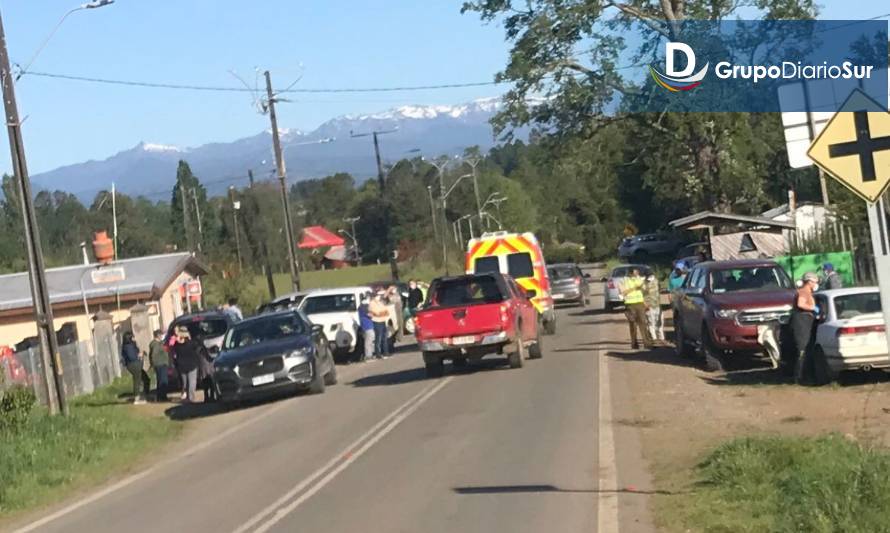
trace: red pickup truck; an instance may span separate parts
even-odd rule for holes
[[[428,377],[440,377],[444,371],[444,360],[450,359],[456,367],[464,367],[468,360],[477,360],[489,354],[506,354],[511,368],[522,368],[524,358],[542,358],[542,333],[537,311],[529,300],[536,295],[521,289],[511,277],[498,273],[485,273],[435,279],[429,290],[427,300],[415,317],[415,334],[423,356]]]

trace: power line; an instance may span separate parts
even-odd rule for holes
[[[113,85],[119,85],[161,89],[203,91],[210,92],[225,92],[246,93],[253,92],[251,88],[243,87],[202,85],[152,82],[91,77],[33,71],[29,71],[25,75],[39,77]],[[466,88],[501,85],[511,82],[488,81],[486,82],[475,82],[409,86],[350,88],[291,88],[280,91],[276,93],[307,93],[312,94],[329,93],[367,93],[398,92]]]

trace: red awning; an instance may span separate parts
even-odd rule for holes
[[[344,239],[328,230],[322,226],[311,226],[303,229],[302,234],[298,247],[302,249],[312,249],[333,246],[340,246],[344,244]]]

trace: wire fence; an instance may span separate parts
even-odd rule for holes
[[[91,393],[98,388],[109,384],[121,375],[119,339],[113,336],[71,343],[60,347],[59,352],[63,370],[62,379],[67,399]],[[17,385],[31,387],[40,403],[46,406],[47,400],[46,375],[39,347],[33,347],[15,353],[6,357],[0,357],[0,367],[4,377],[0,381],[0,389],[13,387]]]

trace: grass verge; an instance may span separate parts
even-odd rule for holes
[[[822,437],[761,437],[736,439],[718,447],[698,467],[689,492],[659,497],[655,507],[667,531],[736,532],[825,532],[866,533],[890,531],[890,455],[887,451],[865,448],[839,435],[834,434]]]
[[[70,406],[71,415],[67,418],[48,416],[44,409],[36,409],[22,426],[13,432],[0,433],[0,521],[5,521],[18,514],[57,501],[80,488],[101,482],[126,469],[179,433],[181,426],[158,413],[150,414],[119,399],[120,394],[131,389],[130,379],[126,378],[87,396],[73,400]]]

